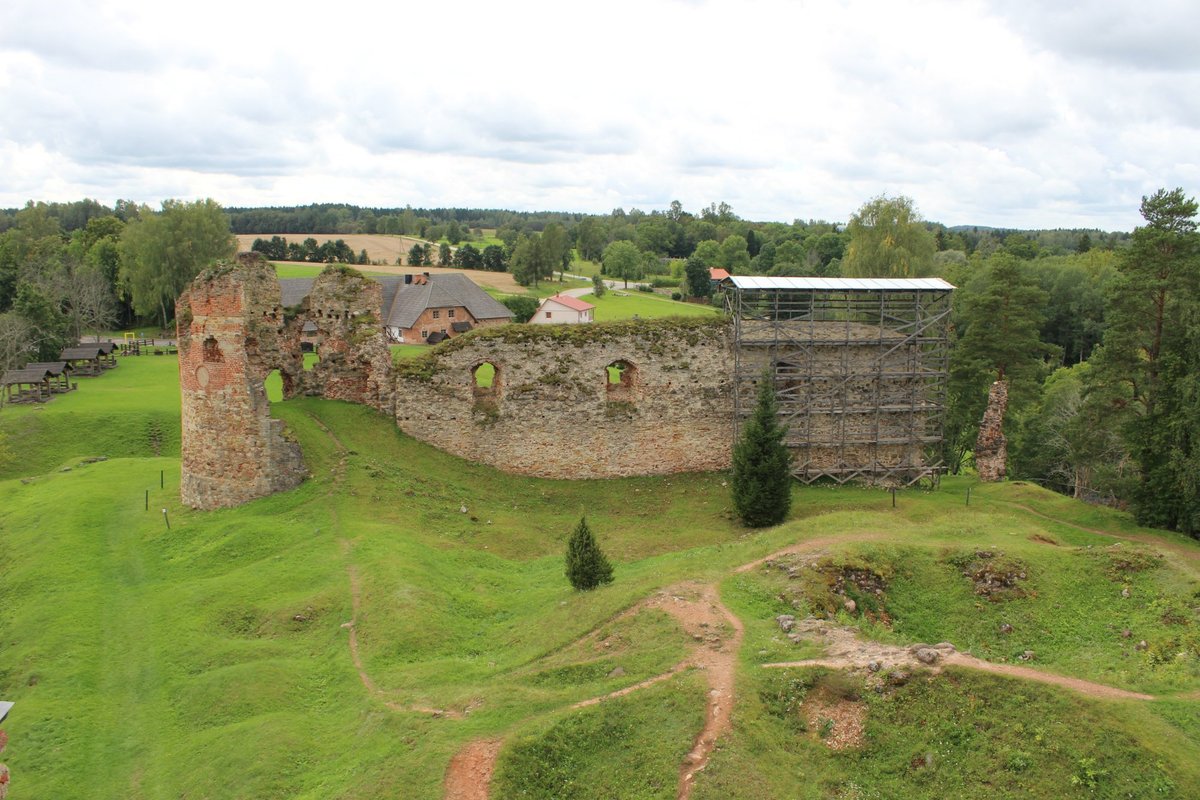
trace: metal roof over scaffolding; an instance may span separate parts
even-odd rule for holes
[[[826,477],[840,483],[853,480],[908,486],[924,478],[936,480],[944,469],[939,450],[943,435],[952,284],[938,278],[886,279],[733,276],[725,281],[727,309],[734,319],[734,387],[735,437],[754,407],[758,382],[769,367],[774,379],[780,419],[787,430],[785,441],[793,455],[792,474],[806,483]]]

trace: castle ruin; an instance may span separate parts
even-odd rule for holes
[[[733,279],[726,318],[650,320],[584,325],[494,327],[471,331],[394,367],[381,322],[379,284],[346,267],[329,266],[301,300],[284,308],[274,269],[254,253],[201,273],[178,302],[180,369],[183,400],[182,499],[193,508],[223,508],[296,486],[307,475],[298,446],[271,415],[262,381],[278,368],[286,398],[304,394],[364,404],[392,417],[403,432],[453,454],[510,472],[551,478],[596,478],[727,469],[740,421],[752,411],[747,399],[764,375],[774,381],[797,478],[909,483],[939,474],[940,464],[929,455],[941,439],[949,285],[939,280],[814,285],[793,282],[831,279]],[[301,341],[313,343],[320,360],[305,370]]]

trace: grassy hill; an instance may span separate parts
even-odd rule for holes
[[[440,798],[454,757],[473,741],[498,743],[492,797],[673,798],[682,761],[702,727],[713,669],[690,666],[723,653],[732,659],[735,694],[730,722],[694,783],[694,798],[1193,797],[1200,795],[1200,644],[1198,546],[1184,538],[1137,528],[1123,514],[1079,504],[1028,485],[945,480],[938,491],[883,492],[862,488],[796,487],[792,518],[777,528],[751,533],[734,524],[722,474],[597,481],[553,481],[514,477],[440,453],[399,433],[390,421],[360,407],[306,398],[273,406],[302,444],[312,478],[294,491],[218,512],[193,512],[178,503],[178,395],[174,357],[123,358],[120,367],[39,408],[4,408],[0,420],[11,454],[0,470],[0,697],[18,703],[7,725],[14,797]],[[947,641],[987,662],[1085,682],[1072,689],[956,665],[942,672],[762,666],[824,657],[820,640],[791,641],[775,620],[779,614],[816,615],[878,647]],[[616,583],[587,594],[571,592],[561,569],[565,538],[584,514],[616,567]],[[691,589],[709,586],[745,630],[737,640],[727,624],[687,627],[671,605]],[[584,708],[571,706],[660,677],[652,686]],[[1152,701],[1096,696],[1096,685],[1153,695]],[[862,729],[845,749],[832,748],[858,718]]]

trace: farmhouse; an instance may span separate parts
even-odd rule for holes
[[[558,294],[544,299],[532,317],[527,321],[531,324],[574,324],[590,322],[594,321],[594,305],[574,297],[567,295]]]
[[[513,314],[502,304],[495,300],[464,275],[455,273],[439,274],[420,273],[372,278],[382,287],[382,303],[379,314],[389,339],[401,343],[436,343],[476,328],[509,323]],[[281,302],[284,307],[296,307],[309,295],[314,279],[309,278],[280,279]],[[306,327],[306,336],[314,329]]]

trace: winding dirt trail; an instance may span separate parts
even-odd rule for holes
[[[827,654],[823,658],[763,664],[762,668],[820,667],[882,675],[893,669],[925,669],[937,674],[946,666],[958,666],[1065,688],[1093,698],[1124,700],[1155,700],[1154,696],[1085,680],[1048,672],[1026,666],[994,663],[958,652],[948,642],[934,645],[917,644],[904,647],[859,639],[854,629],[815,619],[798,620],[794,629],[807,639],[823,645]],[[924,662],[917,655],[921,651],[936,660],[932,663]]]
[[[336,447],[338,459],[330,470],[331,484],[326,496],[333,532],[338,541],[342,556],[346,560],[352,607],[352,618],[341,626],[348,630],[348,645],[353,663],[361,683],[370,694],[392,711],[424,714],[454,718],[463,717],[462,712],[415,705],[403,705],[391,699],[389,693],[379,687],[367,672],[361,656],[357,633],[357,625],[360,615],[362,591],[360,578],[357,569],[350,560],[353,542],[343,536],[335,497],[344,482],[350,448],[317,416],[308,411],[307,416],[329,437]]]
[[[659,608],[674,618],[695,643],[691,653],[668,671],[613,692],[576,703],[571,708],[583,708],[630,694],[665,681],[689,669],[703,670],[707,686],[705,722],[680,766],[676,800],[690,799],[696,774],[706,767],[720,737],[730,729],[735,697],[736,656],[744,637],[744,624],[721,602],[716,585],[691,582],[661,590],[617,615],[616,620],[649,608]],[[823,666],[838,669],[882,670],[882,666],[924,667],[938,673],[948,664],[1066,688],[1095,698],[1153,700],[1153,696],[1017,665],[997,664],[954,651],[950,645],[900,647],[858,640],[853,630],[814,620],[804,620],[811,628],[807,633],[822,639],[827,655],[821,659],[763,664],[764,668]],[[362,586],[358,571],[350,559],[354,542],[342,535],[336,502],[328,503],[332,526],[345,560],[352,604],[352,618],[342,626],[348,629],[350,656],[362,684],[370,695],[393,711],[456,718],[464,717],[464,712],[398,703],[370,677],[363,662],[357,634],[362,604]],[[486,800],[504,738],[485,738],[471,741],[453,757],[445,770],[444,800]],[[746,573],[775,558],[884,537],[879,532],[820,536],[782,549],[733,569],[735,573]],[[1133,534],[1117,534],[1062,521],[1017,503],[994,501],[1047,520],[1106,537],[1144,542],[1176,553],[1195,563],[1200,557],[1199,551]],[[336,445],[338,458],[331,470],[331,484],[326,498],[332,501],[344,482],[349,449],[320,418],[307,414]],[[915,657],[918,648],[939,650],[936,664],[923,664]],[[1200,693],[1190,693],[1179,697],[1194,700]],[[595,636],[594,630],[579,641]]]

